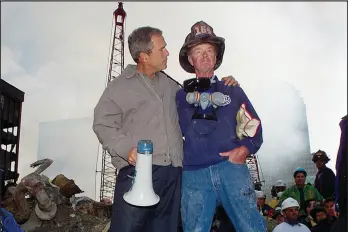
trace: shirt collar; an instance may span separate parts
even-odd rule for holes
[[[213,75],[210,79],[211,83],[216,83],[214,82],[218,81],[218,79],[216,75]]]
[[[122,73],[125,77],[125,78],[129,79],[135,76],[137,75],[135,74],[138,74],[144,78],[145,80],[146,76],[142,73],[139,73],[137,69],[137,66],[135,65],[130,64],[128,65],[127,66]],[[155,76],[153,80],[157,80],[158,78],[158,73],[159,75],[158,71],[156,74],[155,72]]]

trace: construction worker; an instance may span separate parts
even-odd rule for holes
[[[310,185],[305,184],[307,173],[303,168],[299,167],[294,170],[293,176],[296,184],[286,189],[281,196],[279,200],[278,207],[286,198],[291,197],[295,199],[299,202],[300,208],[300,215],[304,215],[306,214],[305,207],[305,201],[311,199],[315,200],[316,201],[323,201],[323,197],[322,196],[318,191],[317,189]]]
[[[324,198],[333,197],[334,197],[335,179],[335,175],[333,171],[325,165],[330,161],[330,160],[326,153],[327,152],[321,151],[323,150],[319,150],[313,154],[312,160],[316,165],[318,171],[316,175],[314,187],[319,191]]]
[[[303,224],[298,221],[299,211],[299,207],[298,201],[290,197],[284,200],[281,205],[281,212],[284,217],[285,221],[276,226],[273,232],[310,232],[309,228],[307,227]]]
[[[216,36],[211,26],[201,20],[193,25],[190,32],[187,36],[179,54],[179,60],[182,68],[189,73],[193,73],[197,77],[184,81],[184,89],[178,91],[176,98],[180,126],[185,139],[184,146],[182,190],[182,218],[184,232],[191,232],[195,231],[208,232],[210,228],[216,206],[221,203],[237,231],[250,232],[263,232],[267,231],[264,219],[257,210],[254,188],[250,173],[246,163],[247,154],[256,154],[262,144],[262,128],[260,120],[249,99],[240,87],[232,87],[226,88],[213,72],[221,65],[225,48],[225,43],[223,38]]]
[[[183,143],[182,134],[180,130],[175,100],[176,93],[180,88],[176,82],[161,71],[167,68],[167,62],[169,53],[161,30],[150,27],[142,27],[133,31],[128,38],[128,44],[131,56],[137,65],[128,65],[121,74],[113,79],[105,89],[94,110],[94,116],[93,129],[103,147],[112,156],[112,163],[118,171],[114,194],[113,209],[110,228],[110,232],[137,232],[141,231],[148,232],[176,232],[178,228],[180,207]],[[123,196],[132,186],[137,158],[137,142],[144,139],[152,141],[154,145],[153,156],[152,174],[154,191],[159,195],[160,199],[159,203],[152,207],[139,207],[130,205],[124,201]],[[237,84],[233,78],[226,78],[229,85]]]
[[[266,202],[266,196],[263,191],[260,191],[256,190],[255,193],[256,193],[257,203],[257,207],[260,214],[261,215],[263,216],[266,222],[267,227],[267,231],[272,232],[275,226],[276,226],[276,222],[272,217],[274,210],[274,209],[269,206]]]
[[[274,186],[273,186],[271,191],[272,199],[269,203],[268,203],[270,207],[274,208],[278,205],[279,201],[280,198],[283,192],[285,191],[286,187],[286,183],[282,180],[278,180]]]
[[[266,196],[263,191],[259,191],[255,190],[257,201],[257,206],[258,210],[260,213],[260,215],[262,215],[266,217],[271,215],[273,212],[273,208],[269,206],[269,205],[265,203],[266,199]]]

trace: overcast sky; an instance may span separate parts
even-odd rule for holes
[[[339,142],[340,130],[338,125],[340,118],[347,114],[347,3],[280,2],[269,3],[265,2],[187,3],[167,3],[155,2],[147,3],[125,2],[124,8],[128,15],[126,19],[126,37],[135,28],[148,25],[162,29],[170,52],[167,73],[181,82],[190,77],[180,66],[178,60],[178,53],[191,26],[197,21],[204,20],[214,28],[214,33],[226,39],[226,49],[223,63],[216,73],[219,76],[231,74],[238,80],[255,106],[256,110],[275,107],[265,102],[256,101],[263,91],[272,91],[269,85],[274,81],[284,81],[292,84],[306,103],[310,138],[311,152],[321,149],[326,151],[331,158],[330,167],[334,167]],[[19,164],[21,177],[30,171],[29,164],[37,158],[38,122],[73,118],[92,117],[93,109],[105,87],[112,24],[113,12],[117,7],[117,2],[106,2],[102,3],[90,2],[73,3],[67,2],[25,2],[2,2],[1,7],[1,78],[14,85],[25,92],[25,101],[23,105],[20,163]],[[133,63],[129,55],[126,42],[125,63]],[[289,104],[293,99],[283,100],[284,105]],[[283,117],[282,112],[278,112],[277,117]],[[261,115],[270,117],[275,115]]]

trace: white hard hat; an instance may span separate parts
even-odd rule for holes
[[[277,187],[286,187],[286,185],[284,181],[282,180],[278,180],[275,185]]]
[[[255,190],[256,196],[256,198],[266,198],[266,196],[263,191],[259,191]]]
[[[299,203],[294,199],[290,197],[286,199],[282,202],[281,207],[282,212],[286,209],[288,208],[295,207],[299,208]]]

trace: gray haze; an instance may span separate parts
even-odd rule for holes
[[[84,195],[94,198],[100,196],[95,194],[96,188],[95,184],[100,184],[100,179],[96,180],[96,166],[99,143],[95,138],[95,134],[91,129],[91,125],[93,121],[91,118],[80,118],[78,119],[73,119],[45,122],[40,122],[39,127],[38,152],[38,159],[43,159],[48,157],[54,161],[50,167],[46,169],[43,173],[52,179],[59,174],[63,174],[70,179],[74,179],[75,183],[84,191]]]
[[[260,107],[256,109],[261,119],[263,126],[263,134],[264,142],[258,153],[258,159],[260,167],[260,178],[263,182],[263,190],[270,195],[271,186],[278,180],[284,180],[288,187],[294,183],[293,174],[294,170],[298,167],[306,168],[308,175],[307,181],[313,182],[316,171],[315,165],[311,160],[309,135],[308,130],[308,125],[305,105],[297,90],[289,83],[278,81],[272,81],[267,84],[259,86],[259,90],[254,90],[257,97],[252,99],[255,105],[261,105],[266,102],[270,107]]]

